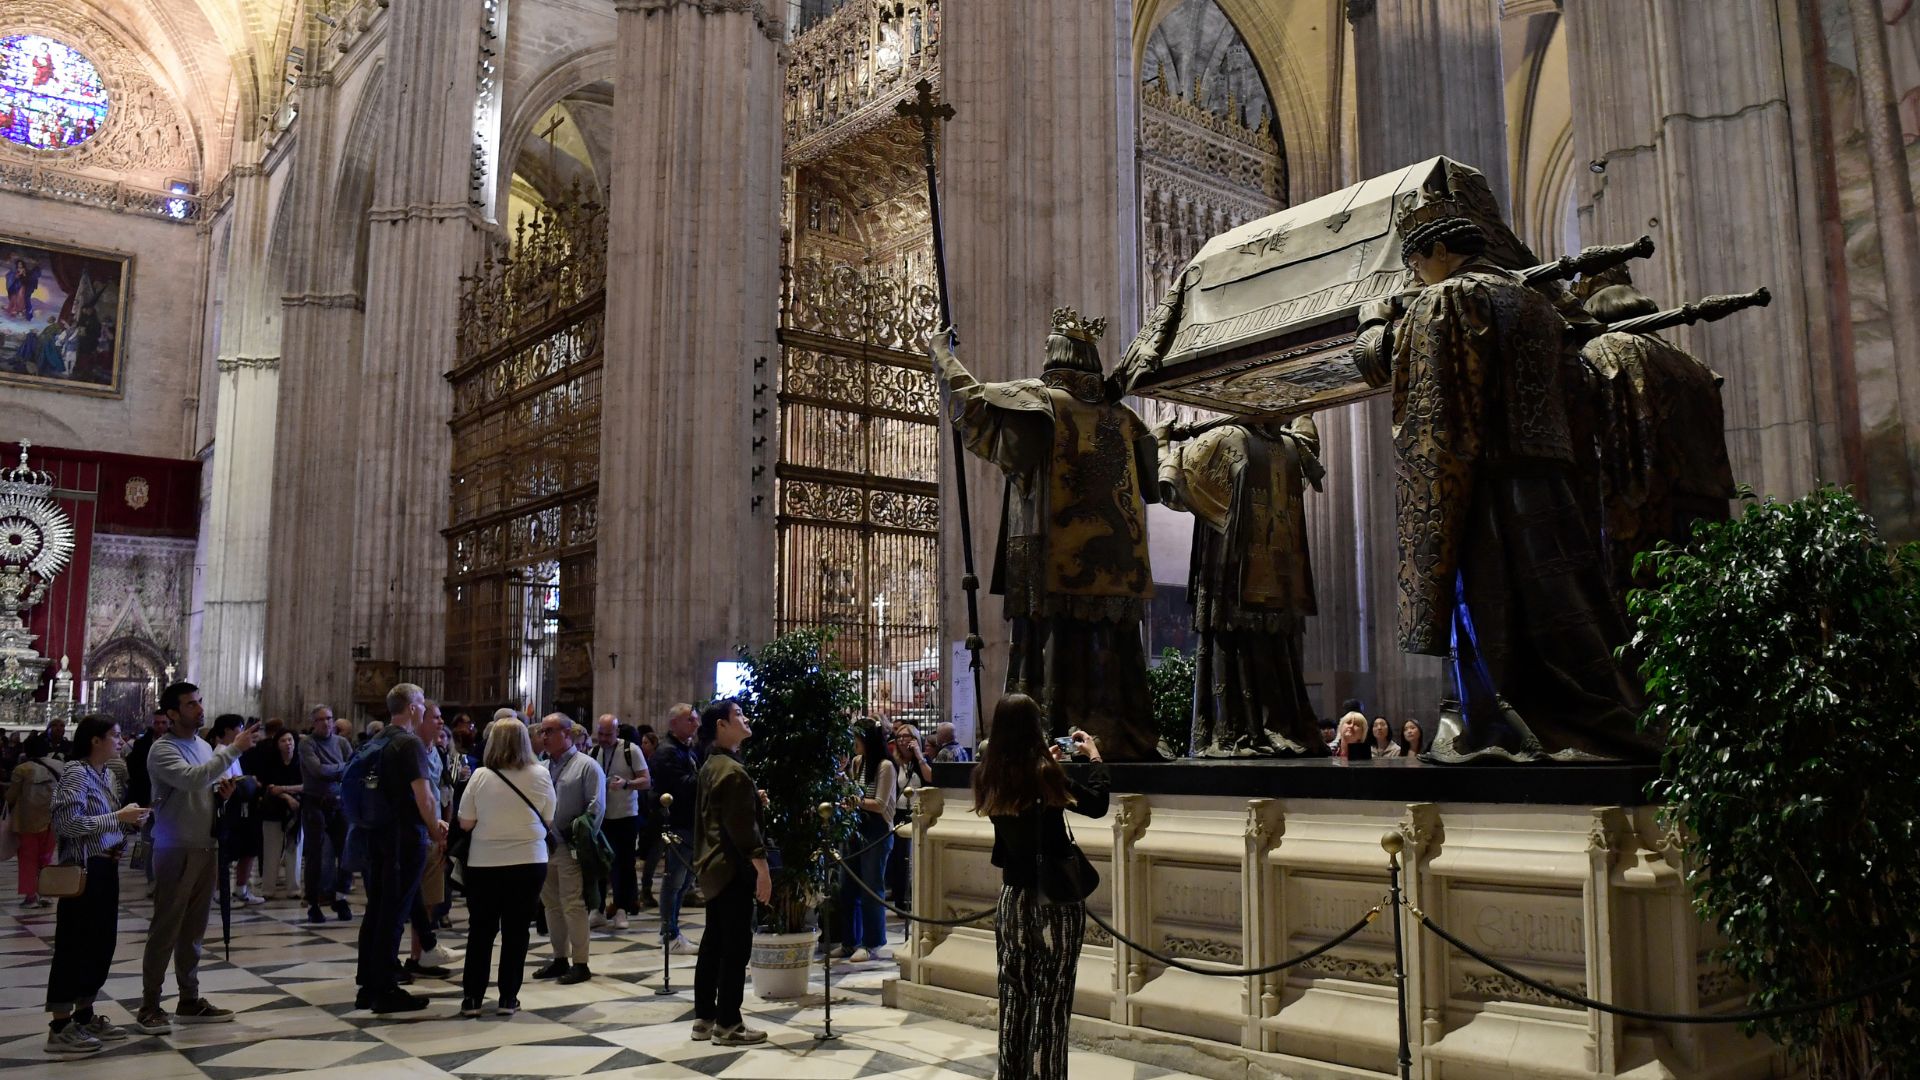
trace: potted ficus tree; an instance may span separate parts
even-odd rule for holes
[[[1640,556],[1657,577],[1658,588],[1633,592],[1629,602],[1650,703],[1645,720],[1666,736],[1658,794],[1686,834],[1695,910],[1719,926],[1727,941],[1718,958],[1750,985],[1755,1008],[1806,1002],[1882,984],[1881,989],[1834,1008],[1765,1020],[1758,1026],[1801,1060],[1813,1080],[1871,1080],[1911,1075],[1911,1055],[1920,1044],[1920,1013],[1909,990],[1883,984],[1915,965],[1920,894],[1920,794],[1920,544],[1889,545],[1849,493],[1827,486],[1798,501],[1751,503],[1738,519],[1697,527],[1692,542]]]
[[[852,721],[860,708],[859,679],[827,647],[830,634],[817,629],[783,634],[756,651],[743,646],[738,652],[747,674],[740,704],[754,731],[742,750],[747,766],[767,797],[763,827],[770,849],[772,900],[760,909],[750,968],[756,994],[764,998],[794,998],[804,995],[821,902],[835,877],[826,852],[840,850],[855,824],[849,813],[818,814],[821,803],[837,807],[851,791],[841,769],[853,746]]]

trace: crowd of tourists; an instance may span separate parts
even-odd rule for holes
[[[546,937],[551,954],[531,976],[572,985],[591,979],[591,935],[627,931],[642,912],[657,911],[661,945],[670,955],[696,955],[694,1039],[737,1047],[765,1040],[740,1014],[756,903],[771,896],[760,795],[737,755],[751,728],[736,702],[673,706],[659,732],[601,715],[590,728],[559,712],[531,721],[507,707],[477,726],[467,713],[448,719],[417,685],[396,685],[386,698],[385,718],[358,732],[324,705],[311,710],[306,732],[225,713],[208,721],[198,687],[179,682],[165,689],[149,729],[128,745],[113,719],[94,715],[27,736],[7,777],[5,832],[15,849],[23,909],[58,906],[47,989],[48,1053],[82,1056],[116,1041],[233,1019],[201,994],[199,969],[212,911],[299,897],[309,923],[359,920],[355,1007],[386,1015],[421,1010],[429,999],[407,988],[425,978],[459,982],[462,1017],[514,1015],[536,933]],[[93,1009],[113,959],[124,865],[139,872],[154,906],[142,957],[142,999],[131,1024],[121,1028]],[[963,757],[959,747],[922,744],[909,728],[881,751],[889,760]],[[437,933],[453,925],[455,894],[465,895],[466,950],[458,971]],[[682,911],[695,900],[706,906],[699,944],[684,933]],[[863,924],[859,941],[873,959],[885,958],[883,920],[875,937]],[[876,789],[871,805],[891,810],[898,797]],[[177,992],[170,1012],[162,990],[171,967]]]

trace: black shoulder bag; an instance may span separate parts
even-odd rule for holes
[[[1063,824],[1068,834],[1066,849],[1061,858],[1049,862],[1044,853],[1044,821],[1047,807],[1039,808],[1036,841],[1036,884],[1043,902],[1050,904],[1082,903],[1098,887],[1099,875],[1091,862],[1077,844],[1069,827],[1065,826],[1063,809]]]

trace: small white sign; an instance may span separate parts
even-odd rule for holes
[[[971,664],[971,655],[963,641],[953,641],[949,668],[950,704],[950,719],[955,728],[955,737],[959,745],[971,749],[977,745],[975,687]]]

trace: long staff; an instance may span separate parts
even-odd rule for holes
[[[932,82],[924,78],[918,81],[916,100],[898,102],[895,112],[917,120],[921,128],[924,165],[929,201],[935,269],[943,332],[953,326],[949,287],[947,277],[936,167],[935,120],[951,120],[956,112],[950,103],[934,103]],[[975,732],[979,734],[982,711],[980,651],[984,645],[980,633],[977,593],[979,584],[975,564],[963,436],[957,423],[952,423],[953,456],[963,561],[963,586],[966,596],[968,624],[967,646],[974,692]],[[934,372],[942,408],[951,421],[957,419],[951,411],[947,384],[938,371]],[[947,342],[951,349],[958,339]]]

